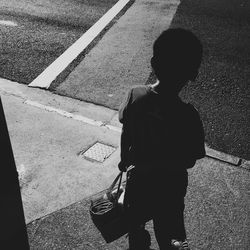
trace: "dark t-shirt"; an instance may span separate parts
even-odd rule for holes
[[[131,163],[137,165],[148,163],[163,163],[169,161],[175,162],[179,160],[185,162],[202,158],[205,156],[204,141],[204,132],[201,120],[198,112],[192,105],[182,102],[179,97],[167,97],[155,92],[152,87],[143,85],[132,88],[129,92],[125,101],[121,106],[119,112],[119,119],[123,126],[122,142],[121,146],[122,150],[121,157],[121,161],[128,157],[128,149]]]

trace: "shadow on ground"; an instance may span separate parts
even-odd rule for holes
[[[200,1],[190,0],[182,0],[171,23],[171,27],[180,27],[188,29],[194,32],[202,41],[204,48],[204,57],[199,76],[196,82],[191,84],[182,91],[181,96],[185,101],[193,103],[200,113],[203,121],[206,133],[206,142],[213,148],[226,153],[244,158],[249,160],[250,140],[249,121],[250,117],[248,105],[250,94],[250,17],[250,2],[234,0],[227,1],[205,0]],[[152,73],[147,83],[153,82],[155,78]]]

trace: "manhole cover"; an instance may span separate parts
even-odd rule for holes
[[[81,155],[88,160],[100,162],[102,163],[103,162],[117,149],[114,147],[97,142],[98,143],[96,143],[86,151],[80,154]]]

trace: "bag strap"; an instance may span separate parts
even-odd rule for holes
[[[120,172],[116,177],[108,189],[108,191],[112,191],[119,179],[121,180],[123,172]]]
[[[118,181],[119,181],[117,190],[117,194],[119,193],[121,185],[123,172],[120,172],[112,183],[110,187],[108,188],[107,193],[110,194],[114,188]],[[118,202],[118,197],[119,199],[118,195],[116,195],[117,199],[116,198],[115,202]]]
[[[118,195],[120,190],[122,179],[123,172],[120,172],[120,177],[117,190],[116,200],[114,200],[118,203],[119,198]]]

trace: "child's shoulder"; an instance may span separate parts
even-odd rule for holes
[[[132,100],[137,100],[142,99],[147,96],[150,92],[151,88],[149,85],[136,85],[132,87],[130,91],[131,97],[132,95]]]
[[[135,94],[141,94],[141,95],[145,94],[149,92],[151,88],[151,85],[134,85],[131,89],[131,91]]]
[[[184,103],[183,108],[184,117],[185,117],[190,121],[195,121],[193,122],[200,120],[200,115],[198,110],[193,104],[189,103]]]

